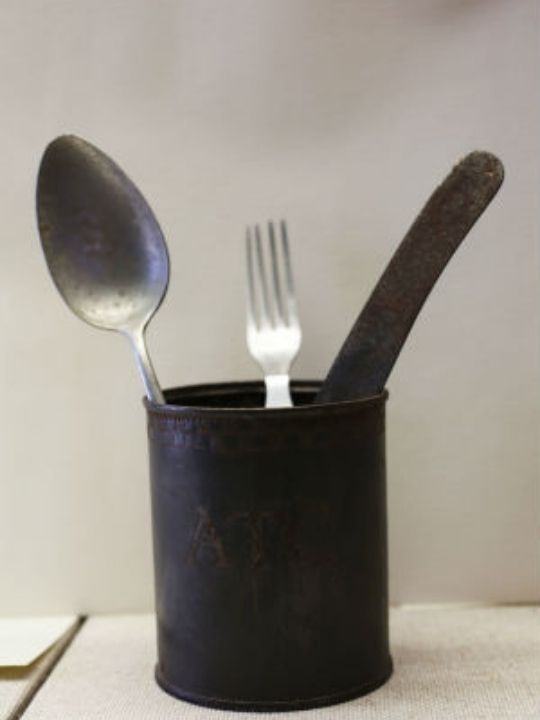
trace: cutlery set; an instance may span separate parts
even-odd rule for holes
[[[143,197],[118,166],[98,149],[73,135],[54,139],[45,151],[39,171],[37,190],[38,223],[46,261],[59,292],[76,315],[95,326],[123,333],[130,341],[146,391],[157,630],[156,682],[169,694],[200,705],[246,711],[286,711],[329,705],[363,695],[382,685],[392,673],[388,626],[385,424],[386,382],[423,304],[449,260],[504,181],[502,163],[490,153],[473,152],[458,163],[430,198],[398,247],[351,330],[323,383],[292,381],[293,409],[289,384],[289,369],[299,350],[302,336],[296,301],[286,222],[251,226],[246,230],[247,347],[264,372],[267,408],[286,408],[277,412],[260,411],[260,383],[222,383],[169,389],[166,404],[146,350],[143,331],[164,298],[169,278],[169,257],[161,229]]]
[[[153,212],[135,185],[110,158],[91,144],[73,135],[57,137],[46,149],[39,170],[37,188],[37,212],[40,237],[51,276],[66,303],[77,316],[94,326],[123,333],[129,339],[148,398],[157,404],[165,403],[145,343],[145,329],[165,296],[169,279],[169,258],[165,240]],[[504,178],[503,164],[491,153],[473,152],[460,161],[430,198],[399,246],[346,339],[316,397],[315,403],[327,403],[371,397],[381,392],[417,316],[440,274],[464,238],[494,197]],[[247,347],[264,372],[267,408],[292,407],[289,385],[289,369],[299,351],[302,336],[297,308],[286,225],[281,220],[278,233],[272,221],[268,224],[266,243],[259,225],[246,230],[247,284]]]

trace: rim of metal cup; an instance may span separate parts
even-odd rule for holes
[[[143,403],[147,411],[152,414],[181,415],[188,413],[195,413],[209,417],[243,416],[277,418],[285,416],[318,415],[336,412],[342,413],[347,411],[356,412],[361,408],[367,409],[374,405],[384,404],[390,395],[386,387],[381,393],[365,398],[325,403],[311,403],[282,408],[271,408],[244,406],[225,406],[197,404],[178,404],[173,401],[175,394],[181,396],[229,396],[239,392],[264,394],[264,381],[250,381],[232,381],[192,384],[164,389],[165,404],[159,404],[146,397],[143,398]],[[321,384],[321,380],[293,380],[290,385],[294,394],[303,394],[316,393]]]

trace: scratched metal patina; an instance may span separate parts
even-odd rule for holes
[[[298,709],[325,705],[360,695],[382,684],[392,672],[388,644],[388,618],[384,411],[387,393],[369,400],[316,407],[311,402],[319,385],[312,383],[293,383],[297,407],[284,410],[262,410],[262,383],[239,383],[166,391],[167,406],[146,403],[148,415],[159,657],[157,681],[174,695],[209,706],[255,710]]]
[[[477,151],[469,154],[455,167],[431,196],[397,249],[350,332],[332,366],[316,398],[317,403],[333,402],[370,397],[382,391],[420,310],[442,272],[473,226],[491,202],[503,182],[504,169],[500,160],[490,153]]]

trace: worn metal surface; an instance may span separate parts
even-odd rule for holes
[[[146,402],[149,438],[158,633],[157,682],[173,695],[204,705],[243,710],[287,710],[327,705],[367,693],[389,678],[388,618],[384,410],[386,395],[363,401],[327,406],[311,406],[318,384],[298,381],[292,385],[296,408],[265,410],[263,383],[224,384],[167,391],[165,407]]]
[[[503,181],[504,171],[501,162],[493,155],[483,152],[472,152],[461,161],[434,192],[398,248],[353,327],[331,368],[316,399],[317,404],[367,397],[381,392],[415,320],[432,288],[448,262],[473,225],[489,204]]]
[[[58,290],[71,310],[81,319],[99,328],[121,331],[129,338],[148,396],[161,403],[163,398],[144,343],[144,329],[161,303],[167,288],[169,276],[169,259],[163,235],[150,208],[134,184],[112,160],[91,144],[77,137],[69,135],[56,138],[46,149],[39,168],[37,191],[37,210],[40,235],[49,270]]]

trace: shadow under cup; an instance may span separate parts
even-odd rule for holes
[[[363,695],[385,682],[393,671],[388,644],[387,546],[385,471],[385,393],[366,400],[311,406],[320,383],[303,381],[291,384],[296,408],[263,410],[263,383],[229,383],[166,390],[166,406],[147,402],[158,637],[157,681],[167,692],[196,704],[239,710],[290,710],[328,705]]]

